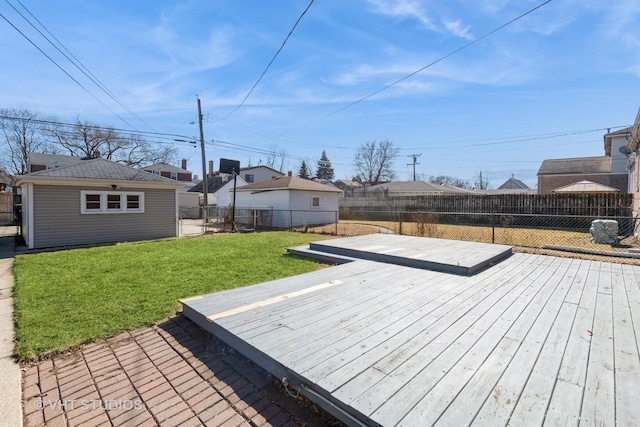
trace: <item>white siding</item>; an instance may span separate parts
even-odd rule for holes
[[[273,209],[272,226],[278,228],[298,227],[305,224],[309,225],[326,224],[334,223],[337,219],[338,203],[338,193],[333,193],[306,191],[275,190],[255,193],[243,192],[238,192],[236,198],[236,207],[241,208]],[[316,208],[312,206],[312,197],[320,197],[320,206]]]
[[[217,206],[222,207],[227,207],[233,204],[233,187],[234,189],[233,179],[232,179],[216,192],[217,200]],[[242,178],[238,177],[236,179],[236,189],[248,185]]]
[[[180,207],[199,207],[200,203],[200,193],[186,192],[178,192],[179,204]]]
[[[628,172],[627,165],[628,167],[628,157],[620,152],[620,147],[626,147],[628,142],[625,136],[621,136],[612,139],[611,160],[611,174],[624,174]]]
[[[309,191],[290,191],[290,208],[293,212],[293,226],[297,227],[305,224],[310,225],[330,224],[335,223],[337,219],[338,203],[338,193],[317,192]],[[312,197],[319,197],[319,207],[312,207]]]
[[[256,167],[249,170],[244,170],[240,172],[239,176],[246,181],[246,176],[247,174],[255,176],[253,182],[255,183],[273,179],[284,175],[265,167]]]

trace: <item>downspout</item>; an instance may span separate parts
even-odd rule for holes
[[[179,192],[177,187],[175,190],[175,236],[178,237],[180,236],[180,228],[179,207]]]
[[[29,183],[27,186],[28,218],[27,216],[28,230],[28,248],[33,250],[34,246],[34,187],[33,183]]]

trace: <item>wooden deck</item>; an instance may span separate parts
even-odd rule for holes
[[[184,315],[236,348],[278,378],[285,378],[291,393],[301,393],[350,425],[415,426],[431,425],[448,426],[469,425],[490,426],[640,425],[640,411],[637,400],[640,383],[640,267],[591,261],[517,253],[471,277],[362,260],[303,275],[181,301]]]
[[[430,270],[449,272],[454,274],[471,275],[511,255],[512,251],[511,246],[501,245],[491,245],[482,243],[387,234],[371,234],[361,236],[323,241],[313,242],[309,245],[309,250],[329,254],[354,258],[363,259]]]

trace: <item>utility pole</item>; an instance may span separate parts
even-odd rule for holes
[[[202,165],[203,177],[202,175],[204,214],[203,212],[204,226],[205,232],[207,227],[208,205],[208,191],[207,178],[206,161],[204,141],[203,126],[202,119],[201,106],[201,102],[199,98],[197,98],[199,128],[201,149]]]
[[[413,181],[416,181],[416,176],[415,167],[420,163],[417,163],[417,158],[421,156],[421,154],[413,154],[407,157],[412,157],[413,161],[412,163],[406,165],[409,166],[413,165]]]

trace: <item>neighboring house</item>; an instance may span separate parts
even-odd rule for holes
[[[180,218],[200,218],[200,197],[187,191],[193,187],[195,183],[193,179],[193,175],[191,171],[187,170],[187,159],[182,159],[180,168],[166,163],[159,163],[141,168],[145,171],[180,182],[182,186],[179,190],[179,210]]]
[[[29,153],[27,158],[28,164],[28,171],[29,173],[52,169],[64,166],[74,165],[82,162],[82,157],[43,153]]]
[[[149,166],[143,167],[142,169],[148,172],[164,177],[185,183],[192,184],[193,180],[193,176],[191,171],[187,170],[187,160],[182,158],[181,168],[176,167],[165,163],[159,163]]]
[[[472,191],[449,185],[443,185],[430,183],[422,181],[394,181],[381,184],[379,184],[351,191],[354,197],[392,197],[413,196],[436,195],[465,194],[470,194]]]
[[[624,193],[628,193],[628,181],[627,156],[620,150],[627,146],[628,140],[631,134],[631,127],[604,134],[605,156],[544,160],[538,172],[538,194],[550,194],[554,189],[585,180],[615,188]]]
[[[234,180],[229,176],[224,177],[219,176],[211,178],[207,178],[208,195],[207,196],[209,205],[213,205],[221,207],[226,207],[232,204],[233,198],[233,194]],[[187,191],[190,193],[196,193],[202,196],[203,184],[204,183],[200,182]],[[239,175],[236,179],[236,188],[248,185]],[[228,180],[224,178],[229,178]]]
[[[624,150],[627,154],[627,169],[629,172],[629,187],[628,191],[634,195],[633,209],[634,215],[640,215],[640,163],[637,158],[640,154],[640,109],[639,109],[633,126],[632,126],[629,138],[626,146],[628,150]]]
[[[236,208],[265,209],[272,210],[272,220],[271,225],[275,228],[284,228],[297,227],[305,225],[318,225],[335,223],[338,219],[338,196],[341,190],[316,182],[293,176],[288,176],[246,185],[237,189]]]
[[[526,185],[522,180],[516,179],[513,176],[500,186],[496,189],[484,190],[473,190],[477,193],[490,195],[497,194],[537,194],[537,189],[532,189]]]
[[[265,181],[282,177],[284,176],[284,174],[272,168],[265,166],[254,166],[241,168],[237,176],[240,177],[249,184]],[[231,175],[226,173],[222,173],[213,170],[213,161],[209,161],[209,172],[208,177],[222,177],[225,181],[231,178]]]
[[[177,216],[179,182],[103,159],[82,159],[74,164],[63,165],[15,177],[22,191],[22,234],[29,249],[93,244],[153,239],[179,236]]]
[[[355,189],[360,189],[363,187],[361,183],[355,181],[343,179],[339,179],[334,182],[335,186],[344,192],[340,195],[343,197],[353,197]]]
[[[256,183],[273,179],[279,178],[284,176],[284,174],[272,168],[265,166],[256,166],[250,167],[240,168],[238,176],[242,178],[247,184]]]
[[[552,193],[565,194],[599,193],[601,194],[606,193],[615,193],[620,191],[615,188],[610,187],[600,184],[596,183],[586,180],[565,186],[552,190]]]
[[[505,183],[498,187],[498,190],[526,190],[531,189],[525,183],[520,180],[514,178],[513,174],[512,177],[508,179]]]

